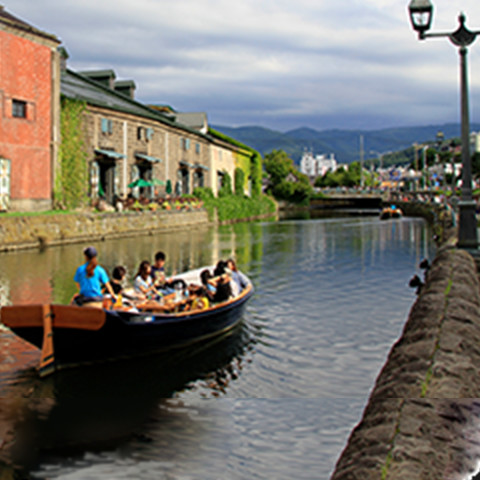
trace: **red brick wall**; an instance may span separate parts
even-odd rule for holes
[[[12,200],[25,199],[41,200],[50,199],[52,190],[51,179],[51,157],[50,144],[52,136],[51,107],[52,78],[51,53],[50,48],[4,31],[0,31],[0,156],[11,160],[11,177],[10,190]],[[24,101],[27,103],[27,118],[12,118],[12,99]]]

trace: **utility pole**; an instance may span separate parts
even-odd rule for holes
[[[364,185],[363,164],[364,162],[364,139],[363,135],[360,135],[360,186],[363,191]]]

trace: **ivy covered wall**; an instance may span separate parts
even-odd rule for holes
[[[57,169],[54,173],[55,177],[54,190],[54,200],[55,208],[60,209],[74,209],[85,205],[88,199],[87,192],[87,156],[85,132],[83,126],[83,116],[87,105],[83,102],[62,97],[61,102],[61,112],[60,119],[61,139],[59,151],[58,165]]]

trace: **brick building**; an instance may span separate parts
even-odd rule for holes
[[[59,136],[60,74],[58,48],[59,42],[55,36],[41,31],[13,16],[0,6],[0,210],[11,210],[24,211],[49,209],[52,204],[52,190]]]

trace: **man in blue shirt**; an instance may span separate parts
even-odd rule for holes
[[[106,286],[105,287],[114,300],[115,295],[109,281],[109,278],[106,272],[97,262],[97,250],[93,247],[88,247],[83,251],[86,261],[86,263],[78,267],[75,274],[74,279],[79,289],[81,304],[85,303],[98,301],[102,301],[102,286]]]

